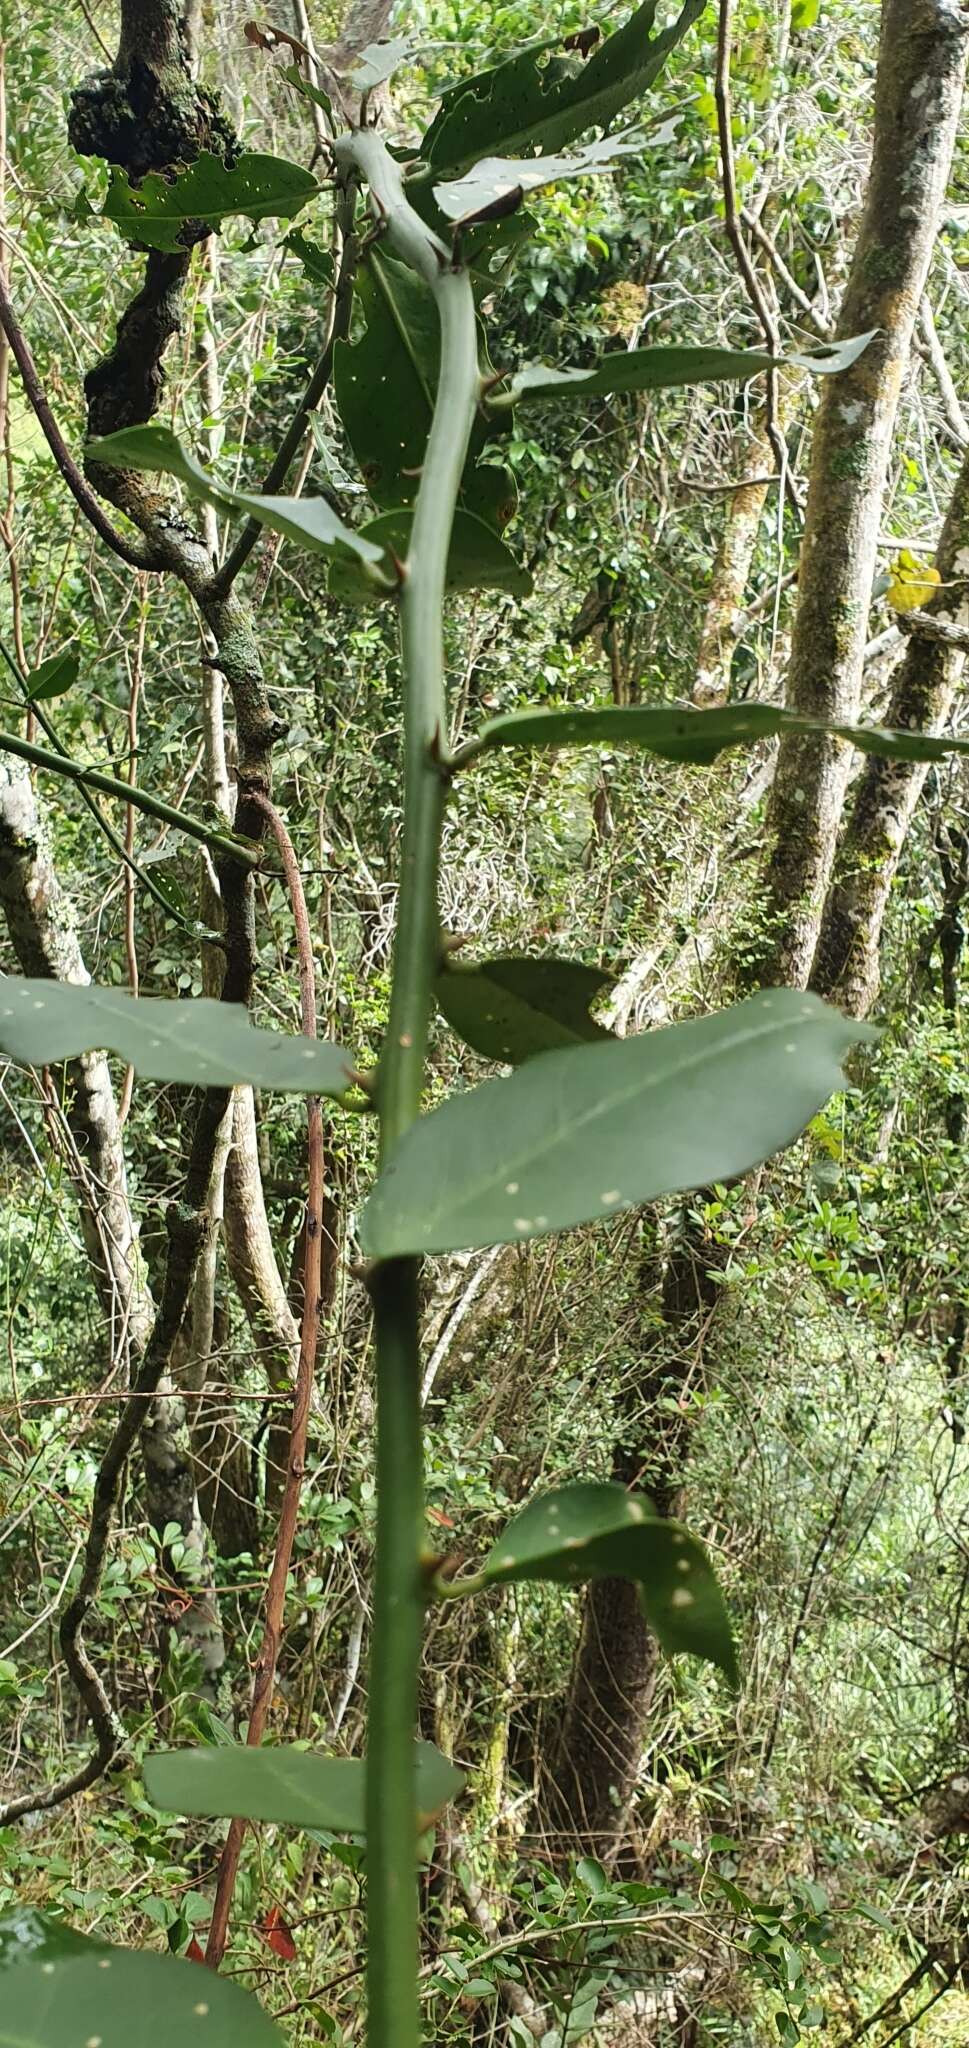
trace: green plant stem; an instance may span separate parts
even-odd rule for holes
[[[441,325],[441,370],[402,584],[401,637],[404,696],[404,813],[400,887],[389,1018],[377,1085],[382,1165],[420,1111],[433,985],[439,949],[437,891],[441,833],[447,789],[441,766],[447,735],[443,632],[445,575],[453,518],[480,386],[471,280],[407,202],[399,170],[373,131],[360,131],[335,143],[336,160],[355,164],[368,183],[374,212],[393,250],[425,279],[435,298]],[[377,1383],[377,1528],[367,1756],[368,2048],[418,2048],[418,1918],[416,1876],[417,1823],[414,1754],[419,1659],[427,1587],[424,1555],[418,1261],[404,1258],[377,1267],[372,1275]]]
[[[66,754],[43,748],[14,734],[0,731],[0,752],[9,752],[35,766],[128,803],[244,866],[255,867],[262,858],[260,848],[208,827],[200,821],[138,787],[108,773],[79,763]],[[171,907],[162,899],[168,911]]]

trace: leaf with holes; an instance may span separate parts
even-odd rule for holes
[[[265,1088],[340,1097],[352,1086],[352,1065],[337,1045],[296,1035],[254,1029],[243,1005],[203,998],[179,1000],[136,997],[119,990],[10,976],[0,978],[0,1050],[25,1063],[39,1067],[101,1048],[118,1054],[146,1079],[216,1087],[250,1084]]]
[[[592,745],[640,747],[666,760],[709,766],[725,749],[787,734],[826,735],[842,739],[867,754],[910,760],[937,760],[949,753],[969,753],[969,740],[905,730],[845,725],[807,718],[768,704],[749,702],[702,710],[685,707],[607,706],[586,710],[559,708],[519,711],[489,721],[467,750],[469,754],[506,747],[549,748]]]
[[[53,700],[67,692],[77,680],[79,669],[79,659],[75,653],[63,651],[45,659],[26,678],[26,691],[30,702],[35,703]]]
[[[203,1981],[193,1964],[160,1955],[110,1948],[97,1955],[19,1964],[3,1976],[3,2000],[0,2015],[0,2048],[91,2048],[169,2048],[176,2040],[181,2048],[282,2048],[282,2037],[251,1994],[210,1972]]]
[[[452,521],[445,585],[446,592],[453,595],[487,587],[523,598],[533,590],[531,575],[492,526],[468,512],[458,508]],[[403,562],[407,554],[413,514],[410,508],[383,513],[360,529],[360,536]],[[351,603],[371,603],[386,595],[362,575],[357,564],[343,561],[333,563],[329,576],[330,594]]]
[[[514,374],[506,388],[491,395],[490,408],[498,411],[532,399],[581,397],[691,387],[705,382],[744,381],[779,367],[797,367],[815,375],[837,375],[858,359],[874,337],[874,330],[847,341],[822,345],[807,353],[793,351],[776,357],[762,351],[698,346],[661,346],[611,353],[589,369],[558,369],[534,364]]]
[[[361,268],[357,281],[357,301],[366,323],[354,342],[337,342],[334,359],[334,387],[340,417],[367,487],[377,507],[391,509],[412,504],[416,496],[432,418],[440,365],[440,326],[433,298],[421,280],[405,265],[374,250]],[[480,462],[481,452],[501,422],[488,420],[477,410],[457,504],[500,530],[514,513],[517,497],[515,481],[507,469]]]
[[[435,991],[437,1002],[449,1024],[469,1046],[486,1058],[515,1065],[545,1050],[606,1038],[609,1034],[589,1015],[589,1005],[611,985],[611,977],[597,969],[566,960],[501,957],[474,965],[454,962],[436,978]]]
[[[316,180],[302,167],[274,156],[244,152],[229,167],[211,152],[203,152],[171,182],[158,172],[150,172],[134,187],[122,170],[113,167],[103,211],[128,241],[171,253],[189,247],[208,233],[220,229],[227,216],[243,215],[255,224],[267,218],[292,218],[320,190]]]
[[[145,1784],[153,1803],[164,1810],[213,1818],[236,1817],[358,1835],[365,1833],[365,1761],[356,1759],[326,1757],[288,1745],[253,1748],[239,1746],[190,1749],[149,1755],[144,1764]],[[461,1791],[465,1776],[431,1744],[423,1741],[414,1745],[419,1831],[426,1827]]]
[[[662,70],[671,51],[703,12],[707,0],[685,0],[676,19],[659,34],[653,34],[657,0],[646,0],[622,26],[599,43],[590,57],[547,40],[523,48],[497,66],[464,80],[445,93],[439,111],[421,145],[421,155],[438,176],[445,170],[457,176],[488,154],[519,156],[559,149],[593,127],[606,127],[648,90]]]
[[[327,287],[332,284],[334,275],[333,259],[331,253],[309,239],[301,229],[294,229],[284,239],[283,248],[294,256],[301,265],[306,276],[312,283]],[[311,421],[319,416],[311,414]]]
[[[437,206],[450,221],[473,222],[478,215],[513,198],[555,183],[610,171],[626,156],[642,157],[648,145],[647,137],[638,130],[626,134],[598,139],[577,152],[566,155],[549,154],[536,157],[488,157],[481,160],[460,180],[434,185],[433,192]],[[660,133],[671,133],[669,122]]]
[[[159,425],[145,425],[125,429],[89,443],[86,452],[89,461],[116,467],[168,474],[180,480],[191,495],[220,508],[243,514],[309,550],[328,557],[356,561],[362,577],[383,588],[393,587],[394,576],[380,549],[344,523],[324,499],[270,497],[236,490],[208,473],[182,446],[171,430]]]
[[[577,1482],[535,1499],[508,1525],[490,1552],[481,1575],[486,1585],[531,1580],[579,1584],[600,1577],[621,1577],[637,1582],[644,1614],[663,1648],[671,1654],[682,1650],[714,1662],[736,1683],[736,1660],[728,1618],[717,1580],[703,1545],[682,1525],[657,1515],[651,1501],[610,1483]]]
[[[366,1257],[378,1259],[523,1241],[608,1216],[667,1194],[740,1174],[792,1141],[843,1081],[841,1060],[854,1041],[878,1037],[871,1027],[852,1022],[811,994],[775,988],[716,1014],[635,1037],[537,1055],[507,1079],[496,1079],[452,1098],[411,1126],[392,1153],[362,1213],[361,1239]]]

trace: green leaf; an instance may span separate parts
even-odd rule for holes
[[[357,298],[366,323],[357,340],[337,343],[334,361],[334,387],[340,417],[369,492],[378,507],[389,510],[412,504],[416,497],[431,423],[440,366],[440,331],[435,303],[425,284],[406,265],[373,251],[357,277]],[[496,528],[503,527],[514,512],[517,496],[514,479],[507,469],[480,463],[479,456],[496,429],[479,408],[474,421],[458,504]]]
[[[561,148],[592,127],[605,127],[649,89],[662,69],[669,54],[705,9],[706,0],[685,0],[677,19],[659,35],[653,35],[657,0],[646,0],[620,29],[607,37],[588,59],[570,52],[539,62],[554,45],[548,40],[521,50],[497,66],[461,82],[445,94],[437,116],[422,143],[421,155],[439,173],[443,169],[459,174],[490,153],[519,156]]]
[[[865,753],[909,760],[937,760],[949,753],[969,753],[969,741],[914,731],[835,724],[807,718],[768,704],[748,702],[705,710],[686,707],[610,706],[588,710],[548,709],[510,713],[488,722],[470,745],[471,752],[518,746],[541,748],[597,744],[641,747],[666,760],[709,766],[724,749],[794,732],[839,737]]]
[[[339,1097],[351,1086],[351,1066],[345,1054],[332,1043],[254,1028],[243,1005],[204,998],[178,1000],[136,997],[120,990],[62,983],[54,980],[0,977],[0,1049],[18,1060],[38,1067],[102,1048],[120,1055],[147,1079],[206,1086],[250,1085]]]
[[[301,265],[307,278],[313,283],[326,287],[332,285],[334,273],[332,256],[329,252],[307,238],[301,229],[294,229],[284,238],[283,247],[294,256]],[[312,420],[317,415],[310,415]]]
[[[61,1959],[67,1955],[100,1953],[107,1945],[96,1938],[82,1934],[63,1922],[52,1918],[29,1906],[15,1906],[4,1912],[0,1919],[0,1972],[5,1972],[13,1966],[31,1960],[37,1963]]]
[[[45,659],[26,678],[26,689],[29,700],[34,703],[55,699],[70,689],[77,679],[79,671],[79,660],[77,655],[69,651],[63,651]]]
[[[589,1015],[589,1004],[611,984],[611,977],[597,969],[565,960],[500,957],[474,965],[452,964],[436,978],[436,999],[448,1023],[469,1046],[486,1058],[515,1065],[541,1052],[609,1036]]]
[[[363,1214],[361,1236],[365,1255],[376,1259],[522,1241],[598,1219],[671,1193],[740,1174],[792,1141],[843,1081],[840,1061],[852,1043],[878,1035],[804,992],[774,988],[719,1013],[633,1038],[545,1053],[530,1060],[509,1079],[496,1079],[448,1100],[407,1130],[377,1181]]]
[[[213,1818],[234,1817],[361,1835],[365,1832],[365,1762],[359,1759],[331,1758],[288,1745],[254,1748],[240,1746],[191,1749],[154,1754],[145,1759],[144,1778],[150,1799],[161,1809]],[[430,1743],[416,1743],[418,1831],[426,1827],[461,1791],[465,1776]]]
[[[201,235],[220,228],[226,217],[241,214],[255,223],[269,217],[290,219],[320,190],[316,180],[302,167],[273,156],[243,152],[229,168],[211,152],[203,152],[172,182],[152,171],[133,187],[123,171],[113,167],[103,211],[127,240],[170,253],[191,246]]]
[[[445,586],[447,593],[454,594],[485,588],[497,589],[522,598],[533,590],[531,574],[521,565],[493,527],[471,513],[458,509],[454,516],[450,539]],[[409,507],[383,513],[359,529],[359,537],[403,561],[408,551],[413,513]],[[388,592],[375,588],[354,562],[338,561],[330,569],[329,588],[332,595],[352,603],[376,601]]]
[[[605,1576],[626,1578],[638,1583],[644,1614],[666,1652],[687,1651],[714,1662],[736,1683],[736,1661],[727,1615],[716,1577],[702,1544],[680,1524],[657,1515],[651,1501],[610,1483],[577,1482],[533,1500],[505,1529],[487,1558],[481,1576],[486,1584],[538,1579],[574,1584]]]
[[[252,1995],[212,1972],[201,1972],[196,1964],[153,1954],[110,1948],[97,1955],[21,1964],[4,1975],[0,2033],[0,2048],[83,2048],[95,2039],[102,2048],[198,2048],[282,2048],[282,2037]]]
[[[369,44],[361,53],[350,76],[350,83],[361,92],[369,91],[388,80],[400,65],[408,59],[411,53],[411,46],[405,39],[391,38]]]
[[[602,138],[567,156],[552,154],[529,158],[488,157],[479,162],[460,180],[434,185],[433,196],[442,213],[452,221],[474,220],[478,214],[500,202],[556,182],[609,171],[626,155],[642,156],[648,145],[646,136],[640,131],[632,131],[624,135]]]
[[[825,344],[807,354],[795,351],[776,356],[755,350],[737,351],[719,347],[659,346],[630,351],[618,350],[606,356],[590,369],[557,369],[535,364],[515,373],[505,390],[491,395],[490,406],[499,410],[529,399],[612,395],[625,392],[689,387],[706,382],[745,380],[778,367],[796,367],[817,375],[836,375],[857,360],[874,337],[874,330],[845,342]]]
[[[145,425],[125,429],[87,444],[87,459],[112,466],[170,474],[182,482],[190,494],[218,507],[243,514],[314,552],[328,557],[356,561],[360,575],[382,588],[392,588],[395,579],[379,548],[344,524],[325,499],[273,497],[238,491],[211,475],[185,450],[171,430],[159,425]]]

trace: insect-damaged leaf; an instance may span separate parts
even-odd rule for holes
[[[154,1804],[162,1809],[209,1817],[236,1817],[360,1835],[365,1832],[365,1760],[326,1757],[290,1745],[261,1747],[225,1746],[164,1752],[147,1757],[144,1766],[145,1785]],[[419,1832],[425,1827],[460,1793],[465,1777],[432,1743],[418,1742],[414,1748]]]
[[[457,221],[476,216],[517,194],[521,196],[551,183],[609,171],[625,156],[643,156],[648,141],[640,131],[619,136],[602,138],[569,155],[551,154],[528,158],[487,157],[479,162],[459,180],[433,186],[434,198],[442,213],[450,220]]]
[[[269,155],[243,152],[230,167],[210,152],[204,152],[171,182],[152,171],[133,187],[122,170],[113,168],[103,212],[129,241],[171,253],[198,241],[201,235],[220,228],[227,216],[242,215],[255,223],[267,218],[291,218],[318,192],[318,182],[300,166]]]
[[[628,1578],[638,1583],[644,1614],[666,1652],[686,1651],[716,1663],[733,1683],[736,1678],[736,1661],[728,1618],[717,1580],[703,1545],[682,1525],[657,1515],[651,1501],[610,1483],[577,1482],[535,1499],[505,1529],[486,1560],[482,1575],[486,1584],[536,1580],[576,1584],[603,1576]]]
[[[97,1049],[108,1049],[126,1060],[143,1078],[204,1086],[252,1085],[304,1093],[341,1097],[352,1086],[352,1068],[345,1054],[332,1043],[252,1027],[244,1006],[201,997],[182,1000],[136,997],[119,990],[10,976],[0,979],[0,1050],[16,1059],[39,1067]]]
[[[494,393],[490,400],[491,408],[503,409],[527,400],[612,395],[624,392],[690,387],[705,382],[742,381],[779,367],[796,367],[817,375],[836,375],[856,361],[873,338],[873,331],[843,342],[828,344],[806,353],[794,351],[775,356],[756,350],[737,351],[716,347],[690,346],[660,346],[630,351],[617,350],[589,369],[561,369],[534,364],[515,374],[504,389]]]
[[[251,1994],[211,1972],[202,1980],[196,1966],[170,1957],[106,1947],[96,1954],[20,1964],[3,1975],[0,2048],[75,2048],[95,2040],[100,2048],[164,2048],[177,2041],[179,2048],[283,2048],[283,2038]]]
[[[376,1259],[522,1241],[608,1216],[666,1194],[739,1175],[793,1140],[843,1080],[841,1060],[853,1042],[878,1035],[804,992],[776,988],[710,1016],[639,1036],[537,1055],[507,1079],[494,1079],[449,1100],[413,1125],[395,1148],[363,1211],[361,1238],[366,1256]]]
[[[547,40],[519,51],[494,67],[459,83],[444,95],[442,105],[421,146],[421,155],[439,177],[445,170],[456,177],[482,157],[493,154],[523,156],[535,150],[556,151],[592,127],[605,127],[652,86],[671,51],[706,7],[706,0],[686,0],[675,22],[655,36],[656,0],[646,0],[620,29],[603,39],[588,58],[578,49],[561,53]]]
[[[411,505],[416,497],[431,424],[440,366],[439,322],[434,299],[424,283],[406,265],[373,251],[357,277],[358,301],[366,323],[357,340],[336,344],[334,380],[338,410],[363,478],[376,505],[385,510]],[[474,422],[457,504],[499,530],[508,522],[517,502],[516,485],[508,469],[479,462],[485,443],[494,436],[497,421],[488,421],[479,409]]]
[[[171,430],[159,425],[145,425],[125,429],[89,443],[86,452],[89,460],[113,466],[170,474],[182,482],[191,495],[224,509],[241,513],[311,551],[335,559],[356,560],[362,576],[374,582],[377,588],[394,587],[393,567],[386,562],[381,549],[346,525],[324,499],[267,496],[236,490],[210,474],[185,450]]]
[[[532,576],[490,524],[459,507],[454,516],[450,535],[445,585],[446,593],[455,594],[483,588],[497,589],[519,597],[527,596],[532,590]],[[359,529],[359,537],[403,561],[407,554],[413,515],[411,507],[383,513]],[[355,562],[338,561],[330,569],[329,586],[331,594],[351,603],[374,602],[388,593],[376,587]]]
[[[515,1065],[539,1052],[604,1038],[609,1034],[589,1015],[589,1006],[611,983],[611,977],[595,968],[567,960],[501,957],[473,965],[455,962],[438,975],[435,985],[436,1000],[449,1024],[468,1045],[488,1059]]]

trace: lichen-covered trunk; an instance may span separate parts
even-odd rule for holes
[[[860,774],[824,908],[810,985],[852,1016],[866,1015],[878,994],[880,938],[887,905],[908,829],[928,771],[928,764],[871,756]],[[895,674],[885,721],[889,726],[934,733],[943,728],[959,689],[965,661],[965,649],[916,631]],[[965,456],[952,494],[936,558],[942,585],[926,611],[940,625],[969,625],[969,602],[965,595],[969,558],[969,457]]]
[[[787,707],[804,715],[845,722],[857,716],[878,533],[898,399],[949,174],[963,88],[969,20],[953,0],[883,0],[876,86],[873,154],[864,210],[838,326],[840,338],[871,331],[875,337],[852,368],[824,382],[813,439],[797,604],[786,693]],[[804,985],[809,978],[845,790],[845,749],[840,742],[795,734],[781,744],[770,809],[765,929],[751,949],[745,979]]]
[[[741,614],[775,461],[765,418],[761,419],[744,449],[740,486],[729,493],[703,614],[692,693],[694,704],[703,709],[723,704],[728,700],[732,659],[737,640],[738,618]],[[805,381],[804,373],[788,372],[779,379],[778,427],[786,429],[794,415]]]

